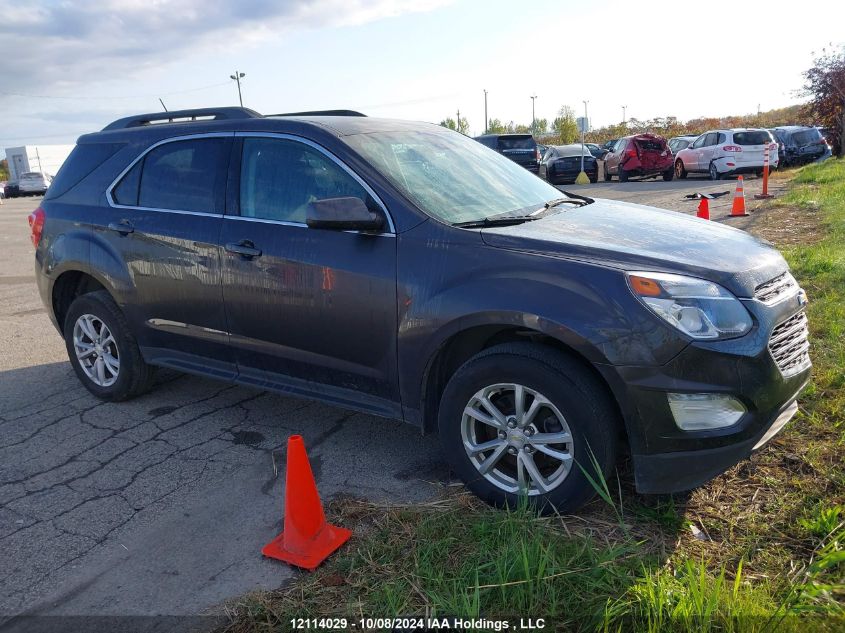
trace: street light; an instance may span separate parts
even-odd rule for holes
[[[627,107],[626,105],[622,105],[623,115],[623,121],[622,119],[623,127],[626,123],[626,111]]]
[[[484,112],[485,124],[484,131],[485,135],[488,132],[489,126],[487,106],[487,97],[488,91],[484,88]]]
[[[532,101],[532,134],[536,134],[536,128],[535,107],[535,101],[537,97],[536,93],[530,97]]]
[[[237,84],[239,99],[240,106],[243,107],[243,103],[241,89],[240,79],[245,77],[245,73],[236,71],[233,75],[230,75],[230,79],[235,80]]]

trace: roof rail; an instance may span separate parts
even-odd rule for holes
[[[102,129],[107,131],[165,123],[179,123],[199,120],[217,120],[259,118],[263,115],[251,109],[240,107],[222,107],[218,108],[207,108],[160,112],[149,114],[136,115],[117,120]]]
[[[274,116],[278,117],[287,116],[337,116],[360,117],[366,117],[366,115],[357,111],[345,109],[338,109],[334,110],[329,110],[307,111],[275,114],[266,116]]]

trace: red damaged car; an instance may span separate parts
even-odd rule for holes
[[[604,176],[606,181],[610,181],[615,174],[621,182],[626,182],[630,176],[653,177],[662,176],[665,181],[671,181],[674,176],[673,156],[665,138],[651,134],[639,134],[625,137],[618,140],[604,159]]]

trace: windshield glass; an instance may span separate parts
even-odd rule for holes
[[[427,214],[448,223],[466,222],[508,214],[520,214],[529,213],[543,206],[547,201],[561,197],[561,192],[512,161],[478,142],[457,132],[397,131],[346,136],[342,139],[368,160],[405,195]]]

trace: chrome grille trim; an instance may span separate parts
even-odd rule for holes
[[[763,303],[769,305],[773,304],[788,296],[790,296],[799,291],[798,284],[792,275],[788,271],[758,286],[755,290],[754,297]]]
[[[768,345],[769,352],[783,375],[787,377],[799,373],[811,365],[809,354],[809,332],[806,314],[802,311],[790,317],[776,326],[773,330]]]

